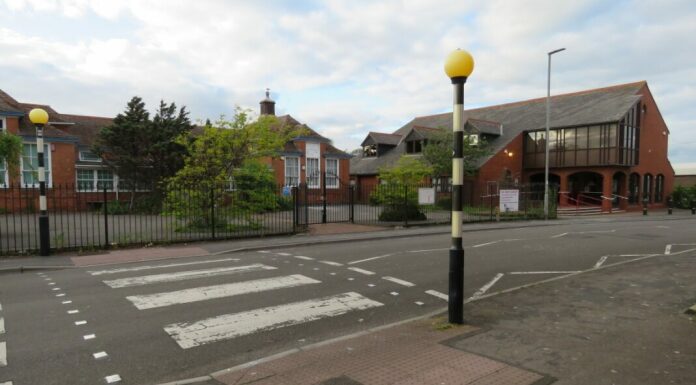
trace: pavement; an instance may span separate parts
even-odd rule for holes
[[[696,317],[685,312],[696,303],[696,244],[675,245],[664,253],[648,255],[532,284],[478,297],[465,304],[465,325],[455,326],[446,323],[441,308],[428,315],[394,324],[357,331],[353,334],[298,347],[203,376],[169,384],[310,384],[319,385],[426,384],[517,384],[521,385],[564,384],[693,384],[696,374]],[[449,226],[384,230],[380,228],[356,228],[349,225],[337,224],[323,227],[311,235],[122,250],[90,255],[65,254],[48,258],[15,258],[3,260],[0,269],[13,270],[22,266],[40,269],[66,268],[185,257],[219,255],[238,250],[256,250],[374,239],[415,238],[419,235],[449,233]],[[590,223],[693,220],[692,216],[677,211],[674,216],[654,215],[648,218],[632,214],[616,216],[547,221],[476,224],[465,227],[465,231],[500,230],[541,226],[558,226],[570,223]],[[2,363],[3,326],[0,321],[0,367]]]

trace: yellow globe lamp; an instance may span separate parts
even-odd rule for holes
[[[49,117],[48,113],[44,110],[40,108],[33,108],[29,113],[29,118],[31,122],[35,125],[44,125],[48,123]]]
[[[468,78],[473,71],[474,67],[474,60],[470,53],[461,49],[457,49],[449,54],[445,62],[444,69],[448,77],[452,79],[457,78]]]

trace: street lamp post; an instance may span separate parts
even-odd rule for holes
[[[463,324],[464,280],[464,253],[462,236],[463,179],[464,175],[463,158],[463,124],[464,84],[474,69],[474,59],[467,51],[457,49],[448,56],[444,66],[445,72],[450,79],[454,87],[453,126],[454,144],[452,166],[452,205],[451,212],[452,242],[449,254],[449,290],[448,305],[449,323]]]
[[[545,129],[546,133],[545,142],[545,179],[544,202],[544,219],[548,221],[549,203],[549,145],[550,123],[550,89],[551,67],[551,56],[554,54],[565,50],[565,48],[561,48],[548,52],[547,82],[546,114],[546,122]]]
[[[38,166],[38,176],[40,196],[39,199],[40,212],[39,217],[39,254],[42,256],[48,256],[50,252],[49,225],[47,209],[45,170],[45,163],[43,133],[43,126],[48,123],[49,115],[44,109],[36,108],[29,111],[29,119],[35,125],[36,131],[36,139]]]

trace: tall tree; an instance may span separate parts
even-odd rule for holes
[[[423,155],[422,160],[432,168],[432,176],[434,180],[442,181],[443,177],[447,176],[451,176],[452,170],[453,133],[450,130],[442,129],[432,134],[428,139],[428,143],[423,149]],[[464,170],[464,175],[474,175],[478,168],[478,161],[483,157],[490,155],[491,151],[485,139],[481,138],[476,142],[465,137],[463,150]]]
[[[160,105],[147,131],[148,141],[149,145],[148,150],[148,167],[150,180],[156,182],[155,187],[158,191],[160,187],[159,182],[174,175],[184,164],[184,158],[187,152],[186,147],[176,140],[182,135],[189,133],[193,127],[188,116],[189,113],[184,106],[179,111],[174,103],[167,105],[164,101],[160,101]]]

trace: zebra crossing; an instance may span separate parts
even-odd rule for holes
[[[279,269],[266,261],[259,263],[236,264],[241,260],[234,258],[189,262],[88,271],[91,275],[100,278],[104,276],[140,274],[148,270],[155,273],[101,280],[104,284],[114,290],[141,287],[145,290],[156,284],[188,282],[192,287],[176,290],[127,295],[126,299],[139,311],[182,305],[249,294],[260,294],[283,290],[322,284],[320,280],[300,274],[279,274]],[[257,333],[344,315],[352,312],[381,307],[385,305],[351,290],[337,294],[307,299],[233,313],[216,315],[209,318],[161,325],[163,329],[183,350]],[[234,276],[235,282],[221,284],[196,286],[196,280],[220,276]],[[244,274],[256,272],[273,272],[276,276],[245,280]],[[200,268],[203,263],[236,263],[232,266]],[[192,270],[165,272],[154,272],[155,269],[164,270],[184,267]],[[343,265],[329,261],[319,261],[325,265],[336,266]],[[282,257],[292,257],[287,253],[274,253]]]

